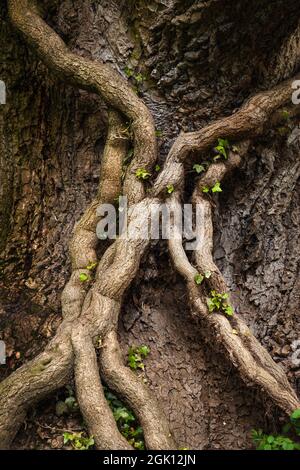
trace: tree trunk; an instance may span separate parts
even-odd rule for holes
[[[99,174],[108,129],[107,106],[98,95],[68,84],[41,61],[25,39],[12,25],[5,2],[0,8],[2,50],[1,54],[0,77],[6,84],[7,104],[0,106],[0,267],[0,339],[5,340],[8,356],[6,366],[0,366],[3,378],[43,350],[61,322],[61,294],[71,272],[68,250],[73,228],[97,193]],[[201,129],[217,119],[233,114],[245,100],[260,90],[267,90],[295,73],[300,61],[299,28],[300,12],[294,0],[260,1],[213,0],[205,1],[152,0],[148,1],[63,0],[43,2],[47,12],[46,21],[77,55],[108,63],[134,86],[154,117],[159,146],[159,164],[163,165],[172,143],[181,131],[190,132]],[[278,430],[285,418],[258,388],[247,387],[234,368],[212,341],[204,321],[197,319],[189,307],[185,283],[174,268],[164,242],[153,242],[144,255],[137,275],[127,292],[120,317],[118,331],[125,359],[129,346],[145,344],[151,347],[145,372],[149,387],[159,399],[178,446],[193,449],[243,449],[251,447],[251,429]],[[296,359],[300,328],[297,320],[299,305],[299,208],[300,142],[295,120],[294,130],[276,125],[253,139],[241,166],[224,181],[223,191],[214,206],[214,258],[227,283],[236,311],[245,321],[276,362],[280,363],[296,392],[300,394],[300,363]],[[55,438],[62,433],[53,431],[49,440],[42,436],[39,425],[34,418],[30,424],[33,433],[22,427],[13,444],[15,448],[40,448],[55,447]],[[56,396],[52,395],[33,412],[45,426],[50,423]],[[188,198],[193,191],[192,180],[187,178],[185,193]],[[286,56],[288,40],[295,51]]]

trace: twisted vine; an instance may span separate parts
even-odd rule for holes
[[[234,115],[217,121],[197,132],[181,134],[172,146],[164,166],[150,193],[146,197],[143,183],[134,176],[138,167],[150,170],[158,157],[153,119],[147,108],[131,89],[123,78],[107,65],[80,57],[70,52],[58,35],[45,23],[35,2],[30,0],[8,0],[11,21],[50,69],[71,84],[102,95],[109,108],[109,130],[102,163],[98,196],[89,206],[75,228],[70,243],[70,254],[72,262],[72,273],[62,295],[63,321],[54,337],[42,353],[12,374],[0,384],[0,446],[7,449],[25,418],[28,408],[58,388],[64,386],[74,375],[78,402],[85,421],[98,449],[127,449],[131,447],[120,433],[105,399],[101,380],[105,381],[134,411],[143,428],[147,449],[177,449],[167,420],[156,399],[141,380],[124,365],[117,337],[117,325],[124,294],[137,273],[141,258],[151,242],[142,235],[153,210],[166,196],[166,185],[173,184],[176,192],[166,201],[174,215],[180,210],[184,179],[184,164],[193,150],[199,156],[211,148],[220,135],[241,141],[260,135],[279,109],[290,100],[292,79],[284,82],[270,91],[262,92],[253,97]],[[227,290],[225,282],[213,259],[211,204],[202,191],[203,186],[220,180],[237,165],[248,149],[243,143],[241,156],[231,155],[227,163],[213,164],[196,185],[192,203],[200,205],[202,217],[200,240],[194,254],[194,266],[188,259],[179,236],[169,241],[169,251],[176,268],[186,280],[192,311],[208,323],[212,341],[219,343],[246,383],[261,388],[275,404],[288,414],[300,405],[299,400],[281,369],[255,338],[243,321],[236,316],[231,321],[220,314],[209,314],[206,303],[207,289],[215,289],[222,292]],[[130,203],[129,231],[134,228],[135,238],[131,239],[123,235],[107,248],[99,261],[96,252],[98,241],[96,234],[97,215],[96,208],[100,203],[112,202],[120,193],[122,188]],[[123,134],[124,118],[131,120],[134,139],[134,158],[127,171],[123,187],[121,182],[122,162],[126,152],[127,144]],[[98,263],[94,281],[87,285],[80,282],[80,274],[90,275],[87,265]],[[212,275],[204,287],[194,283],[195,273],[210,270]],[[94,345],[100,340],[99,367]]]

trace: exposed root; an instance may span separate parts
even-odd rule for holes
[[[110,66],[84,58],[70,52],[66,45],[53,29],[48,26],[38,14],[38,9],[34,0],[8,0],[10,17],[15,27],[23,33],[28,41],[34,48],[41,59],[48,65],[49,69],[68,82],[86,90],[100,94],[109,106],[123,113],[132,123],[132,128],[134,135],[135,158],[128,171],[125,183],[125,187],[130,203],[136,203],[144,197],[144,185],[135,179],[135,171],[139,168],[151,169],[157,158],[157,147],[154,122],[151,113],[123,78]]]
[[[165,190],[167,184],[172,184],[177,188],[181,181],[178,169],[180,167],[180,163],[185,161],[193,153],[200,155],[212,148],[220,137],[229,138],[233,141],[242,140],[255,137],[261,135],[265,127],[279,108],[291,102],[292,90],[292,85],[294,81],[300,78],[300,73],[293,78],[284,82],[270,90],[258,94],[249,99],[236,113],[228,117],[218,120],[207,126],[199,131],[188,133],[181,133],[172,147],[164,166],[164,170],[157,179],[153,192],[154,195],[162,194]]]
[[[252,98],[236,113],[231,116],[217,121],[197,132],[180,135],[171,149],[164,167],[147,198],[142,183],[134,175],[138,168],[150,169],[156,159],[156,141],[153,120],[149,111],[120,75],[106,65],[77,56],[71,52],[53,30],[40,18],[35,2],[30,0],[8,0],[10,16],[14,24],[24,35],[50,69],[70,83],[101,95],[110,107],[109,130],[102,166],[99,193],[76,226],[70,245],[73,272],[62,296],[63,321],[56,335],[42,354],[18,370],[0,384],[0,447],[8,447],[22,422],[29,407],[48,394],[67,383],[74,371],[78,401],[90,433],[94,436],[98,449],[129,449],[129,445],[119,432],[105,399],[98,370],[94,343],[100,341],[103,347],[100,354],[100,369],[103,378],[135,412],[143,428],[148,449],[175,449],[176,445],[171,435],[167,420],[147,388],[123,363],[116,333],[123,296],[137,272],[142,257],[150,243],[148,235],[150,214],[155,204],[158,209],[162,197],[166,197],[166,185],[173,184],[177,190],[168,200],[169,208],[176,214],[180,209],[180,200],[184,179],[184,163],[193,151],[199,154],[210,149],[219,137],[235,139],[248,138],[259,135],[276,111],[290,100],[292,79],[269,91],[260,93]],[[227,288],[224,280],[213,260],[211,205],[201,190],[203,186],[220,180],[239,163],[239,156],[231,154],[228,162],[212,165],[197,186],[193,199],[199,206],[203,221],[200,241],[195,253],[195,267],[189,262],[182,245],[181,233],[175,223],[173,237],[168,245],[176,268],[186,279],[192,308],[210,327],[213,336],[222,346],[247,383],[258,386],[283,410],[288,413],[300,406],[299,402],[281,369],[258,342],[240,318],[234,318],[231,322],[221,314],[208,314],[205,291],[195,285],[194,278],[199,271],[211,270],[212,276],[207,282],[207,288],[225,292]],[[123,189],[129,200],[130,207],[128,232],[124,232],[105,252],[99,262],[94,282],[85,283],[80,281],[80,273],[91,277],[90,265],[98,262],[96,251],[98,241],[94,230],[98,220],[96,209],[100,203],[113,201],[121,192],[121,167],[127,146],[122,115],[131,121],[134,138],[134,158],[127,172]]]
[[[94,437],[95,443],[98,449],[107,450],[117,450],[132,449],[125,438],[121,435],[117,427],[115,420],[104,395],[103,388],[100,380],[96,354],[90,335],[85,333],[85,328],[79,327],[73,331],[72,338],[72,342],[75,354],[75,374],[76,396],[83,416],[88,426],[90,435]]]
[[[195,191],[193,200],[202,216],[201,225],[201,232],[198,236],[199,240],[195,253],[196,269],[191,265],[183,248],[179,230],[176,231],[176,237],[169,241],[170,253],[175,266],[187,281],[189,296],[192,308],[206,323],[211,330],[212,335],[227,353],[231,363],[236,367],[247,384],[261,388],[283,411],[289,415],[296,409],[300,407],[300,402],[287,380],[285,373],[273,360],[266,350],[259,343],[241,318],[236,316],[231,320],[218,313],[209,313],[207,308],[205,291],[195,285],[194,276],[198,273],[211,272],[211,276],[206,282],[209,288],[221,293],[227,292],[226,283],[214,262],[212,254],[213,242],[213,228],[210,202],[201,190],[210,179],[215,177],[219,181],[225,176],[228,170],[232,168],[232,161],[228,164],[212,165],[209,172],[201,179]],[[169,209],[175,214],[181,212],[181,207],[178,195],[175,194],[169,201]]]
[[[111,332],[105,339],[101,352],[101,370],[103,378],[110,388],[120,395],[136,415],[143,429],[147,448],[160,450],[167,449],[177,449],[176,445],[170,433],[168,424],[161,410],[158,402],[153,395],[137,375],[124,365],[122,356],[118,342],[116,332]]]

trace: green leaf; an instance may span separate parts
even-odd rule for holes
[[[220,182],[216,182],[214,186],[212,188],[212,193],[222,192],[221,185],[220,187]]]
[[[193,167],[193,168],[197,174],[199,174],[205,171],[205,167],[204,166],[199,164],[195,164]]]
[[[142,83],[144,80],[144,78],[142,74],[141,73],[137,73],[139,74],[134,75],[134,77],[137,83]]]
[[[85,282],[89,280],[89,278],[87,274],[83,273],[81,273],[79,277],[79,278],[81,282]]]
[[[230,142],[226,139],[219,138],[218,141],[218,145],[219,145],[225,148],[229,148],[230,147],[229,143]]]
[[[284,443],[283,441],[282,448],[283,446],[283,450],[294,450],[294,443],[291,441],[287,439]]]
[[[68,442],[73,440],[73,436],[70,433],[67,432],[63,433],[64,443],[65,444],[69,443]]]
[[[272,446],[268,444],[267,443],[264,447],[264,450],[272,450]]]
[[[207,299],[207,303],[208,307],[210,313],[214,311],[215,307],[215,306],[214,302],[210,299]]]
[[[170,184],[171,185],[168,185],[166,189],[167,189],[167,193],[170,194],[172,194],[174,191],[175,190],[174,185]]]
[[[194,280],[196,284],[197,285],[201,285],[204,279],[204,276],[201,274],[199,273],[195,275]]]
[[[69,413],[69,411],[68,407],[66,403],[62,401],[58,401],[56,404],[56,411],[55,411],[57,416],[59,416],[59,417]]]
[[[67,405],[68,409],[72,411],[73,410],[78,408],[78,405],[75,397],[71,396],[65,399],[65,404]]]
[[[116,421],[118,421],[121,419],[125,420],[125,421],[133,419],[129,411],[125,407],[123,408],[119,408],[115,410],[114,415]]]
[[[136,171],[136,177],[139,179],[145,180],[149,179],[149,178],[151,175],[151,173],[150,173],[146,170],[142,168],[141,168]]]
[[[128,362],[128,363],[131,369],[135,370],[137,369],[137,365],[136,360],[133,356],[129,357]]]
[[[207,271],[204,273],[204,277],[207,279],[209,279],[210,278],[212,274],[211,271]]]
[[[205,193],[209,193],[210,190],[209,187],[206,186],[202,188],[202,192]]]
[[[233,316],[234,312],[234,310],[232,306],[228,305],[227,305],[223,307],[224,312],[229,316]]]
[[[291,420],[300,420],[300,409],[296,409],[291,415]]]
[[[287,120],[291,119],[290,118],[290,114],[287,110],[283,110],[282,113],[283,118]]]
[[[155,167],[155,171],[158,172],[161,170],[160,164],[159,166],[158,163]]]
[[[146,345],[142,345],[139,349],[139,351],[144,357],[145,358],[149,355],[150,351],[150,348]]]
[[[86,269],[91,271],[93,270],[97,267],[97,263],[95,262],[93,263],[92,261],[86,268]]]
[[[126,66],[124,70],[125,73],[128,78],[131,78],[134,74],[133,70],[130,67]]]

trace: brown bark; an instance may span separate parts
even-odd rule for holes
[[[250,109],[246,107],[245,110],[245,114],[242,114],[240,123],[245,126],[241,133],[239,130],[239,126],[235,127],[237,123],[237,121],[234,115],[230,118],[220,121],[205,129],[203,133],[197,134],[196,133],[192,135],[187,134],[187,146],[191,145],[191,149],[195,145],[198,149],[203,150],[208,150],[214,142],[216,137],[219,137],[221,132],[223,137],[225,137],[225,134],[233,138],[235,135],[237,138],[244,137],[244,130],[246,130],[249,136],[253,137],[252,130],[255,134],[262,131],[260,127],[257,122],[252,122],[250,118],[252,113],[249,114]],[[101,293],[108,294],[117,301],[118,301],[124,291],[124,287],[128,285],[130,281],[133,277],[137,268],[132,269],[131,261],[135,267],[138,263],[137,264],[137,260],[140,256],[141,252],[143,252],[144,248],[140,251],[142,247],[138,247],[138,251],[136,252],[134,246],[128,246],[126,257],[126,261],[124,265],[125,268],[123,272],[124,272],[123,276],[121,275],[117,286],[114,286],[113,279],[114,281],[114,271],[109,272],[108,269],[106,281],[101,287]],[[168,183],[174,182],[176,186],[177,180],[179,188],[181,187],[180,179],[183,174],[180,161],[179,159],[179,166],[180,167],[173,165],[171,171],[171,166],[168,167],[168,162],[166,165],[166,171],[164,170],[161,175],[159,181],[161,181],[160,186],[156,183],[157,187],[156,188],[156,193],[154,189],[154,194],[161,194],[164,188],[165,183],[170,184]],[[263,113],[258,116],[256,113],[256,108],[254,108],[254,118],[259,117],[261,120],[261,124],[267,122],[269,118],[272,111],[282,104],[285,103],[289,96],[288,92],[290,92],[289,88],[285,85],[283,92],[279,94],[280,98],[279,102],[277,104],[276,98],[276,94],[274,95],[274,99],[269,100],[270,94],[261,95],[268,98],[267,104],[267,109],[271,102],[272,104],[272,110],[269,112],[266,108],[267,114]],[[124,247],[122,247],[119,257],[116,261],[116,264],[122,265],[123,255],[124,251]],[[194,445],[205,445],[205,438],[203,434]],[[140,188],[136,191],[134,191],[133,200],[135,197],[139,198],[142,193]],[[139,328],[140,322],[138,321],[134,326],[130,334],[135,334],[134,330]],[[82,261],[86,261],[85,259],[79,262],[78,268],[82,268],[87,265]],[[198,135],[200,135],[201,142],[205,142],[204,143],[203,147],[199,146]],[[164,382],[163,381],[162,386],[164,390],[160,390],[163,397],[165,392],[165,387]],[[142,131],[136,131],[136,128],[134,128],[135,134],[142,135]],[[186,137],[180,137],[178,142],[183,142]],[[158,370],[157,375],[161,381],[162,375]],[[143,139],[150,136],[147,132],[143,135]],[[140,153],[136,153],[136,145],[135,148],[135,157],[134,162],[137,156],[137,159],[139,154]],[[142,166],[139,162],[135,168],[139,167],[144,166],[144,161]],[[209,140],[206,140],[206,131],[209,136]],[[135,167],[133,165],[132,170],[132,175],[134,175],[134,171]],[[146,206],[140,206],[145,210],[148,203],[146,201]],[[183,348],[188,346],[179,342]],[[170,421],[175,421],[179,419],[174,417]],[[178,434],[182,436],[182,431],[178,430]],[[76,67],[76,71],[72,70],[72,71],[80,74]],[[260,94],[254,98],[259,100]],[[192,141],[195,136],[195,143],[194,145]],[[173,147],[173,151],[177,148],[176,145]],[[113,102],[114,106],[117,103],[119,107],[119,103]],[[141,337],[143,336],[144,332],[141,332]],[[155,371],[154,373],[154,384],[155,382]],[[284,406],[282,407],[288,411],[288,409]],[[286,97],[283,96],[286,90]],[[173,320],[169,319],[171,325],[172,321]],[[241,385],[238,387],[243,390]],[[180,156],[182,149],[180,147]],[[187,436],[187,439],[193,439]],[[180,20],[184,23],[184,19]],[[130,191],[132,189],[129,184]],[[80,243],[80,239],[78,239],[78,243]],[[77,259],[76,255],[73,259]],[[233,338],[234,342],[237,338]],[[107,265],[104,269],[107,270]],[[177,356],[180,357],[180,352]],[[178,389],[182,388],[179,385]],[[82,78],[80,76],[79,82]],[[133,96],[129,93],[131,98]],[[293,404],[294,407],[297,402]],[[20,414],[21,418],[22,420],[22,414]],[[123,86],[123,80],[122,82],[122,88]],[[195,121],[196,123],[197,119],[196,117]],[[172,150],[170,154],[172,156]],[[175,178],[173,181],[173,175]],[[75,275],[74,279],[75,281],[76,277]],[[129,322],[131,321],[129,316]],[[225,320],[219,320],[222,322]],[[161,382],[157,382],[158,385]],[[63,59],[61,62],[64,63]],[[165,179],[163,178],[166,174]],[[107,95],[109,98],[111,96]],[[122,108],[121,111],[124,112]],[[232,121],[232,126],[230,125]],[[142,155],[142,150],[140,152]],[[171,386],[171,381],[169,383]],[[286,384],[284,386],[288,387]],[[241,393],[246,393],[245,391]],[[134,115],[137,117],[137,114]],[[213,134],[210,133],[213,131]],[[147,270],[147,267],[144,268]],[[219,439],[222,441],[222,438]],[[149,144],[145,144],[146,146]],[[93,208],[93,204],[91,207]],[[128,265],[126,264],[128,261]],[[151,321],[149,324],[151,325]],[[189,400],[191,399],[189,396]],[[59,53],[58,58],[59,60]],[[127,87],[126,90],[127,94]],[[80,206],[83,207],[84,205]],[[32,31],[29,32],[32,33]],[[273,99],[273,93],[272,96]],[[136,98],[133,99],[136,100]],[[263,102],[264,105],[264,99]],[[137,256],[137,258],[134,257]],[[147,291],[147,289],[144,290]]]

